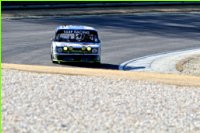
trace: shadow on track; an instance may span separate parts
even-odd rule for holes
[[[103,63],[99,64],[85,63],[63,63],[59,64],[61,65],[65,66],[63,65],[68,66],[78,67],[87,68],[92,68],[105,69],[109,69],[118,70],[119,65],[118,67],[118,65],[110,64]]]
[[[62,25],[70,24],[77,25],[88,25],[94,27],[96,27],[98,30],[105,29],[115,32],[114,29],[119,29],[117,30],[121,32],[119,33],[127,32],[130,34],[139,34],[145,36],[150,34],[156,36],[161,36],[169,38],[184,38],[195,39],[199,40],[199,33],[200,27],[199,29],[200,24],[199,21],[200,21],[198,13],[155,13],[151,12],[153,13],[136,13],[124,15],[104,15],[88,16],[68,17],[63,17],[57,18],[55,17],[43,19],[30,19],[32,20],[25,19],[22,21],[26,22],[47,24]]]

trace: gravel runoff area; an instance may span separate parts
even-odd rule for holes
[[[42,73],[26,72],[16,70],[2,69],[2,79],[3,83],[2,87],[3,105],[2,109],[3,121],[3,132],[6,133],[43,133],[86,132],[121,132],[126,133],[133,132],[172,133],[200,133],[200,87],[184,86],[170,85],[153,82],[151,81],[124,79],[117,78],[117,79],[102,77],[62,75],[58,74],[46,74]]]

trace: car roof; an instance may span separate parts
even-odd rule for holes
[[[79,25],[64,25],[62,26],[58,26],[56,29],[56,31],[61,30],[95,30],[96,32],[96,29],[92,27]]]

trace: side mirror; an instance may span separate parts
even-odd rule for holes
[[[51,38],[51,41],[54,41],[54,38]]]

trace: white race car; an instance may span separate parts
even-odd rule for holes
[[[92,27],[84,26],[70,25],[66,25],[68,26],[61,26],[57,27],[55,34],[55,36],[52,40],[51,51],[51,59],[53,63],[70,62],[83,62],[96,63],[100,63],[101,61],[101,46],[97,31]]]

